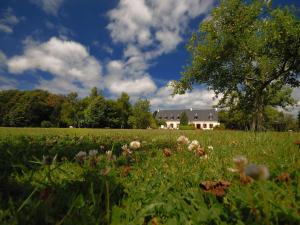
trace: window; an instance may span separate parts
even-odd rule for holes
[[[197,124],[196,127],[197,125],[197,129],[201,129],[201,124]]]
[[[160,117],[159,115],[159,119],[162,119],[161,115]]]
[[[195,113],[194,118],[195,119],[197,120],[198,119],[198,115],[199,114]]]
[[[171,123],[170,126],[172,129],[174,125]]]
[[[209,124],[209,128],[213,129],[211,128],[213,128],[213,124]]]
[[[207,128],[207,124],[204,123],[203,126],[203,128]]]
[[[168,116],[163,117],[166,119],[168,119]]]

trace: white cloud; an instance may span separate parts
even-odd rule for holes
[[[107,13],[110,21],[107,27],[114,43],[121,43],[125,45],[122,59],[117,61],[122,64],[122,70],[114,71],[114,73],[109,72],[111,68],[107,68],[108,72],[106,79],[107,86],[110,91],[114,93],[119,93],[119,90],[123,89],[135,95],[142,93],[153,93],[157,88],[147,71],[152,60],[163,54],[173,51],[183,39],[183,35],[187,28],[190,20],[200,15],[208,14],[211,7],[213,6],[214,0],[162,0],[120,0],[116,8]],[[135,85],[140,86],[142,88],[135,87]]]
[[[80,91],[84,89],[87,90],[94,86],[101,88],[101,77],[102,68],[98,61],[92,56],[89,53],[85,47],[79,43],[73,41],[63,40],[53,37],[49,41],[42,43],[37,43],[33,41],[25,41],[24,53],[21,55],[13,57],[7,60],[7,64],[9,72],[15,74],[20,74],[28,70],[39,70],[47,72],[55,77],[51,80],[41,80],[38,86],[49,90],[53,90],[56,92],[64,93],[68,91]]]
[[[5,33],[9,34],[13,33],[13,27],[19,23],[20,21],[20,19],[16,17],[13,13],[13,10],[10,8],[6,8],[8,9],[4,10],[0,18],[0,31],[4,32]]]
[[[163,49],[161,53],[167,53],[173,50],[182,40],[181,36],[187,27],[189,21],[197,16],[208,13],[213,4],[214,0],[164,0],[120,0],[120,1],[117,7],[109,12],[108,15],[111,21],[107,27],[109,30],[113,41],[127,44],[130,43],[142,47],[153,45],[151,50],[158,49]]]
[[[107,71],[108,75],[105,78],[105,85],[108,90],[113,94],[120,94],[123,92],[125,92],[132,96],[144,95],[152,93],[156,90],[156,86],[148,74],[141,74],[134,76],[126,76],[129,70],[133,69],[122,61],[115,60],[108,63],[107,67]]]
[[[57,15],[58,11],[62,4],[65,0],[31,0],[31,2],[42,8],[47,14],[56,15]]]
[[[171,96],[172,92],[172,91],[171,87],[163,87],[158,90],[154,97],[150,98],[151,105],[154,110],[159,108],[162,109],[186,108],[190,108],[203,109],[212,108],[213,105],[217,104],[218,100],[218,99],[215,98],[215,95],[213,91],[209,91],[204,89],[195,89],[186,93],[187,94],[181,95],[176,95],[173,97]]]

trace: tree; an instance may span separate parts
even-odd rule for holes
[[[188,124],[189,120],[188,122],[188,117],[186,113],[187,112],[182,112],[180,115],[180,125],[188,125]]]
[[[246,113],[251,116],[251,130],[261,130],[263,122],[263,114],[265,106],[270,104],[274,106],[286,106],[294,102],[286,90],[300,85],[298,78],[300,70],[300,23],[294,12],[289,8],[277,8],[273,9],[269,1],[259,1],[225,0],[220,3],[220,6],[213,10],[211,18],[202,23],[199,32],[193,34],[187,46],[187,48],[191,55],[191,64],[187,66],[180,81],[171,83],[174,88],[174,94],[178,93],[181,94],[188,90],[192,89],[193,83],[202,83],[207,85],[209,89],[214,90],[217,96],[222,93],[222,95],[219,105],[224,107],[233,106],[242,110]],[[285,96],[285,98],[280,98],[280,96]]]
[[[120,128],[129,128],[128,119],[131,114],[131,109],[132,107],[130,102],[129,101],[129,95],[126,93],[122,93],[120,97],[117,100],[117,107],[119,111],[120,117]]]
[[[98,91],[97,87],[93,87],[91,90],[90,97],[93,98],[97,97],[98,95]]]
[[[103,96],[99,95],[92,100],[90,104],[87,108],[85,112],[85,119],[88,126],[91,127],[95,128],[98,127],[105,127],[106,125],[106,118],[105,114],[106,108],[106,104],[105,100]]]
[[[129,117],[129,124],[134,128],[143,129],[147,128],[151,125],[152,119],[152,115],[150,111],[150,103],[148,100],[144,100],[140,99],[134,104],[132,112],[132,116]]]

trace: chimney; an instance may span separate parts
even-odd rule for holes
[[[193,108],[190,108],[190,111],[193,111]]]

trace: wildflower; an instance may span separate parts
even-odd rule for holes
[[[246,166],[244,172],[245,170],[245,175],[250,177],[256,180],[265,180],[269,178],[269,171],[267,167],[263,165],[250,164]]]
[[[163,151],[163,152],[166,157],[170,157],[171,155],[171,150],[169,148],[165,148]]]
[[[132,152],[128,147],[126,143],[125,145],[124,145],[121,147],[123,151],[123,155],[127,156],[133,153]]]
[[[82,151],[78,152],[75,157],[75,158],[79,163],[81,166],[83,164],[85,159],[86,159],[86,152]]]
[[[188,138],[184,136],[180,136],[179,138],[178,136],[177,143],[180,145],[189,144],[189,139]]]
[[[203,148],[199,147],[195,150],[195,155],[199,157],[205,156],[206,154]]]
[[[213,146],[209,145],[208,148],[208,150],[212,151],[214,149]]]
[[[96,150],[90,150],[89,153],[90,158],[91,157],[95,157],[98,153],[98,151]]]
[[[283,182],[290,182],[291,180],[291,178],[289,174],[290,173],[284,172],[282,173],[276,177],[276,181]]]
[[[241,171],[242,171],[247,164],[248,162],[247,158],[244,156],[237,156],[233,158],[234,163],[235,163],[237,168]]]
[[[141,147],[141,145],[139,141],[132,141],[129,146],[130,146],[131,149],[135,150]]]
[[[196,140],[194,140],[189,144],[188,149],[190,151],[191,151],[195,150],[200,147],[200,145],[198,141]]]

